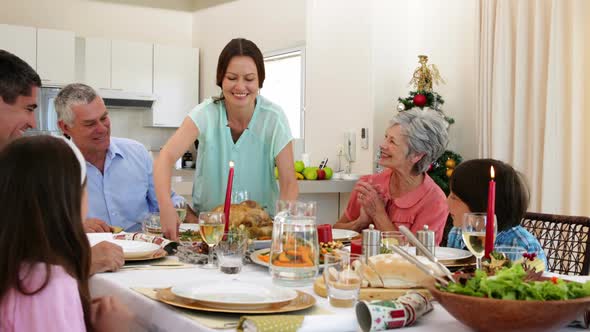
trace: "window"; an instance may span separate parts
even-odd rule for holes
[[[264,85],[261,94],[282,107],[289,122],[291,131],[294,138],[303,138],[304,130],[303,124],[304,112],[304,88],[305,52],[303,47],[277,51],[266,54],[264,58],[266,75]]]

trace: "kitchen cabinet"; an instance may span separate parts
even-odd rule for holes
[[[156,100],[152,108],[144,118],[146,126],[178,127],[191,109],[198,104],[199,60],[199,50],[195,48],[161,45],[154,45],[153,54],[153,92]]]
[[[12,25],[0,24],[0,48],[14,54],[29,64],[35,70],[37,66],[36,46],[37,38],[37,29],[33,27],[18,26]]]
[[[84,83],[96,89],[111,89],[111,40],[102,38],[86,38],[76,37],[76,81]]]
[[[153,45],[147,43],[113,40],[111,46],[111,88],[126,91],[139,93],[152,94],[152,71]]]
[[[75,65],[75,36],[74,32],[49,29],[43,29],[39,28],[37,31],[37,72],[41,78],[43,85],[65,85],[73,82],[75,77],[74,71]]]

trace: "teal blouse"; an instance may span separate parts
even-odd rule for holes
[[[249,199],[254,200],[266,208],[269,213],[274,214],[274,205],[279,196],[279,189],[274,174],[275,158],[293,138],[289,126],[288,121],[281,107],[259,95],[256,100],[256,106],[248,127],[234,144],[228,125],[227,114],[224,101],[214,103],[212,99],[207,99],[190,111],[189,116],[198,128],[200,133],[193,187],[193,204],[197,211],[208,211],[219,205],[224,203],[229,169],[229,161],[234,161],[233,191],[248,191]]]

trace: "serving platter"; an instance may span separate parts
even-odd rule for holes
[[[359,294],[359,299],[368,301],[375,300],[391,300],[396,298],[405,294],[409,291],[415,291],[420,293],[430,299],[432,296],[429,291],[425,288],[401,288],[397,289],[387,288],[381,288],[361,287]],[[314,292],[318,295],[322,297],[327,297],[327,289],[324,280],[323,276],[319,276],[315,281],[313,286]]]
[[[167,288],[163,289],[159,289],[156,293],[157,300],[170,305],[187,309],[212,312],[234,313],[249,314],[260,314],[277,313],[297,311],[312,307],[316,302],[315,298],[311,295],[296,289],[297,296],[292,300],[282,305],[279,305],[255,309],[247,307],[236,309],[216,308],[197,301],[176,296],[175,294],[171,292],[171,288]]]

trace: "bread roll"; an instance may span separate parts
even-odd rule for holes
[[[368,259],[368,264],[376,272],[383,282],[383,287],[388,288],[410,288],[419,287],[426,282],[433,278],[425,273],[412,263],[399,255],[395,254],[381,254],[379,255],[373,256]],[[426,258],[421,256],[416,256],[420,261],[428,266],[430,266],[435,273],[442,274],[435,264]]]

